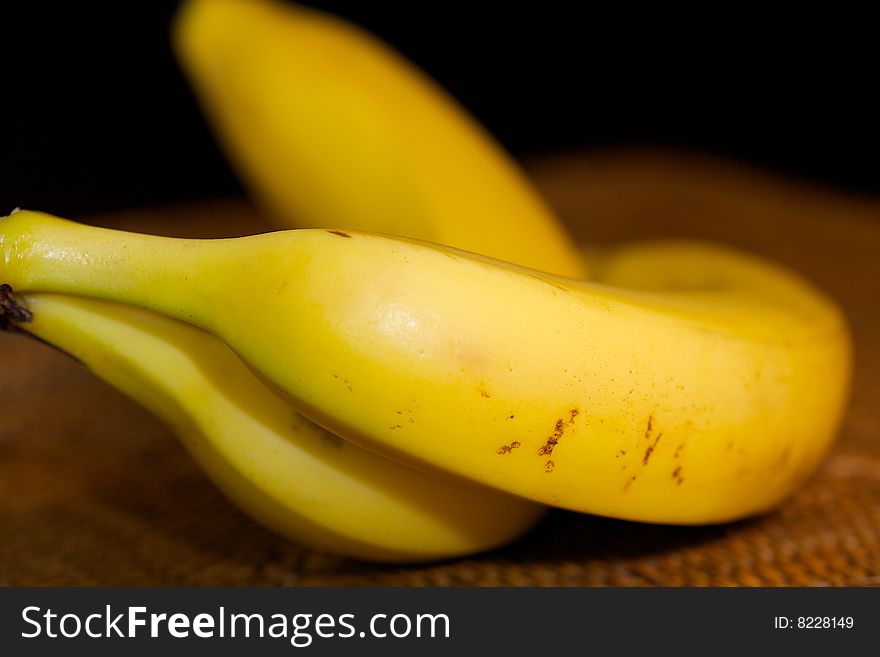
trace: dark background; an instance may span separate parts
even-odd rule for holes
[[[471,109],[509,149],[519,156],[582,148],[654,147],[714,153],[855,192],[880,195],[880,151],[877,35],[872,21],[834,6],[770,16],[765,9],[704,13],[596,8],[580,3],[457,4],[446,2],[392,3],[329,1],[307,3],[345,16],[375,32],[423,67]],[[0,113],[0,212],[18,205],[66,214],[240,193],[238,183],[219,153],[171,54],[167,28],[177,0],[55,1],[3,2],[0,12],[3,39],[0,51],[3,97]]]

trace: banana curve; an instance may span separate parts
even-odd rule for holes
[[[150,307],[215,331],[255,368],[286,391],[298,410],[347,439],[390,456],[452,473],[547,504],[629,519],[681,523],[719,522],[762,512],[778,504],[815,468],[833,437],[845,399],[849,374],[849,335],[838,309],[805,282],[777,267],[729,250],[691,245],[662,257],[643,252],[631,261],[647,263],[638,277],[622,257],[604,266],[607,283],[572,281],[447,248],[370,234],[309,230],[216,241],[171,240],[93,229],[32,213],[19,213],[0,223],[0,244],[7,259],[2,277],[21,291],[54,291],[100,296]],[[657,293],[645,282],[677,267],[682,290]],[[264,266],[241,281],[241,263],[257,258]],[[612,288],[615,279],[640,279],[635,290]],[[708,270],[724,285],[688,278]],[[347,395],[339,378],[346,378],[352,390]],[[400,424],[401,413],[415,421]]]
[[[401,563],[438,560],[483,551],[511,541],[532,526],[543,515],[539,505],[463,481],[414,470],[352,445],[309,422],[269,389],[220,341],[197,328],[144,310],[98,300],[37,293],[21,299],[34,317],[19,327],[65,351],[87,365],[97,376],[136,400],[172,427],[212,481],[251,516],[280,534],[332,552],[367,560]]]

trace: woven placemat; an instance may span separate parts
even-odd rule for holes
[[[532,165],[531,170],[546,195],[583,243],[609,243],[623,240],[683,236],[713,239],[762,253],[801,271],[841,302],[851,322],[856,341],[856,369],[852,401],[838,444],[818,474],[779,510],[764,517],[723,526],[692,528],[643,525],[557,511],[517,544],[473,558],[420,567],[393,567],[364,564],[315,552],[283,540],[251,522],[212,487],[169,432],[157,420],[73,362],[43,345],[11,335],[0,335],[0,584],[19,585],[880,585],[880,307],[877,302],[877,282],[880,278],[880,202],[816,188],[708,158],[620,152],[552,158]],[[245,202],[227,201],[91,217],[93,223],[167,234],[198,236],[247,234],[268,227]]]

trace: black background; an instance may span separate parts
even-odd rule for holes
[[[342,15],[372,30],[423,67],[469,107],[509,149],[519,156],[580,148],[657,147],[710,152],[857,192],[880,195],[880,106],[878,38],[874,21],[834,5],[770,15],[765,8],[748,10],[735,5],[702,13],[579,3],[396,3],[328,1],[308,3]],[[239,185],[217,149],[171,53],[167,30],[177,0],[32,1],[0,4],[2,99],[0,114],[0,211],[18,205],[66,214],[239,193]]]

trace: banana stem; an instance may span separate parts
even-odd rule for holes
[[[49,291],[116,300],[124,299],[133,304],[152,307],[187,321],[194,321],[196,309],[185,301],[192,287],[213,277],[202,275],[213,266],[210,254],[219,240],[186,240],[112,230],[78,224],[34,212],[20,211],[0,221],[0,282],[11,287],[7,293],[6,321],[24,322],[27,311],[9,300],[12,286],[22,292]],[[202,284],[197,293],[209,294]]]
[[[11,286],[3,283],[0,287],[0,330],[13,333],[23,332],[17,325],[20,323],[26,323],[32,321],[32,315],[28,310],[19,304],[15,297],[14,292]]]
[[[20,304],[12,287],[7,284],[0,284],[0,331],[25,337],[50,347],[78,363],[85,365],[80,359],[56,345],[47,341],[33,333],[20,327],[19,324],[28,324],[32,322],[33,316],[29,310]]]

